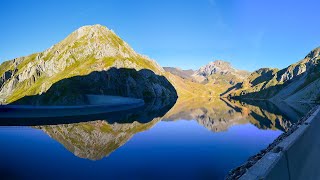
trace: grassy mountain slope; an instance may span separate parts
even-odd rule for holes
[[[186,97],[194,96],[201,97],[219,97],[221,93],[225,92],[229,88],[233,86],[233,85],[242,81],[249,75],[249,72],[236,69],[232,67],[230,63],[221,60],[217,60],[206,65],[202,67],[197,71],[187,70],[183,70],[176,68],[168,67],[164,68],[167,72],[167,76],[176,89],[179,95],[179,96]]]
[[[165,71],[169,72],[174,75],[181,77],[183,79],[187,79],[193,81],[194,81],[194,78],[192,76],[194,73],[195,72],[191,69],[187,70],[179,69],[181,68],[169,67],[163,67]]]
[[[265,99],[269,99],[273,101],[315,101],[319,100],[320,96],[319,97],[320,91],[318,87],[320,87],[320,80],[319,82],[320,74],[320,67],[319,63],[320,57],[320,48],[316,48],[309,53],[306,57],[298,62],[287,67],[281,70],[276,69],[264,68],[258,70],[254,72],[245,80],[241,83],[234,86],[229,92],[225,94],[235,98]]]
[[[92,26],[84,26],[75,31],[59,43],[42,52],[4,62],[0,66],[0,102],[5,103],[9,103],[17,100],[25,96],[41,94],[45,92],[55,83],[63,79],[70,78],[76,76],[82,76],[87,75],[94,71],[106,71],[112,67],[121,68],[129,68],[137,70],[148,69],[152,71],[157,75],[162,76],[165,71],[154,61],[144,56],[138,54],[125,42],[112,31],[101,25],[94,25]],[[152,90],[156,91],[167,88],[160,84],[154,83]],[[132,76],[127,78],[135,79]]]

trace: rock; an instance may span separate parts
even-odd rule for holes
[[[5,73],[0,73],[0,101],[9,103],[26,96],[42,94],[48,90],[51,86],[59,81],[76,76],[80,76],[87,75],[95,71],[106,71],[113,67],[140,70],[150,70],[157,75],[163,75],[164,71],[155,61],[148,58],[148,57],[137,54],[128,44],[121,39],[112,31],[101,25],[94,25],[90,26],[84,26],[75,31],[63,40],[43,52],[24,57],[16,58],[0,65],[0,70],[4,69]],[[154,84],[147,84],[153,87],[147,87],[149,94],[157,97],[161,94],[165,94],[172,95],[173,89],[163,85],[159,84],[165,82],[161,80]],[[141,92],[135,92],[136,89],[130,88],[142,85],[134,83],[132,77],[129,81],[122,78],[123,82],[127,82],[127,90],[131,96],[141,94]],[[7,74],[16,69],[18,72],[14,74]]]
[[[280,70],[276,69],[264,68],[258,70],[254,72],[246,79],[244,81],[241,86],[234,86],[232,92],[229,92],[229,97],[232,98],[268,99],[274,102],[278,102],[285,101],[289,102],[296,101],[312,102],[320,100],[320,80],[319,82],[320,74],[319,75],[320,67],[319,62],[320,58],[319,54],[320,50],[320,47],[313,50],[303,59],[298,62],[291,65],[285,68]]]

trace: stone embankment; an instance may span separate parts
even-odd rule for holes
[[[279,136],[274,142],[254,156],[250,157],[246,163],[232,170],[226,178],[227,179],[240,179],[244,180],[251,179],[294,179],[318,179],[320,176],[320,169],[317,163],[320,161],[320,156],[318,156],[320,149],[320,130],[319,132],[320,124],[320,106],[318,105],[311,110],[307,115],[294,125],[292,127],[289,131]]]

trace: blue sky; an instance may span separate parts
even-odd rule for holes
[[[211,61],[218,59],[226,60],[232,63],[235,67],[252,71],[261,67],[275,67],[282,68],[301,59],[312,49],[320,46],[320,1],[314,0],[201,0],[110,0],[103,1],[93,0],[88,1],[74,0],[65,1],[59,0],[53,1],[23,0],[0,0],[0,21],[1,25],[0,32],[0,62],[33,53],[42,51],[65,38],[70,33],[83,25],[102,24],[113,30],[139,53],[147,55],[156,60],[161,66],[177,66],[186,69],[191,68],[196,69]]]

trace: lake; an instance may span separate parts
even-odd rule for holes
[[[7,120],[1,120],[0,133],[0,179],[132,179],[223,179],[231,169],[243,164],[248,158],[263,149],[282,133],[288,130],[293,123],[297,121],[312,108],[312,105],[304,104],[293,104],[287,105],[283,103],[275,105],[266,101],[248,102],[230,101],[225,99],[213,98],[209,99],[199,98],[195,99],[179,99],[174,103],[163,100],[152,100],[142,107],[124,111],[90,116],[60,118],[48,120],[35,120],[36,124],[28,123],[24,124],[22,120],[16,121],[22,124],[13,124]],[[26,122],[33,122],[29,118]]]

